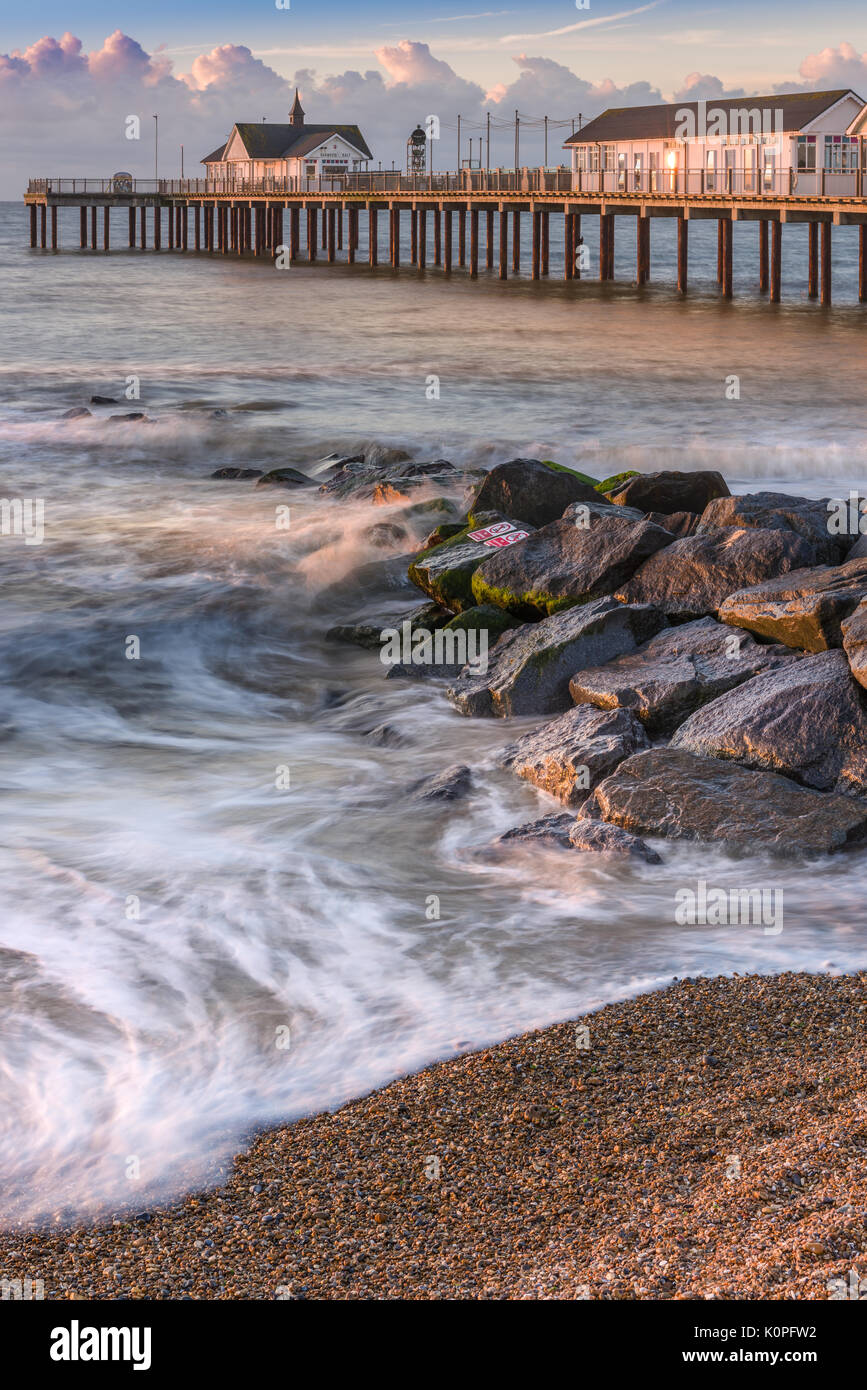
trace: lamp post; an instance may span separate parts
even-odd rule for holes
[[[158,184],[158,115],[154,114],[153,118],[155,122],[155,152],[154,156],[155,160],[155,180]]]

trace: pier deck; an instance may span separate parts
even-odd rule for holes
[[[759,223],[759,286],[774,303],[780,300],[782,272],[782,227],[788,223],[809,223],[808,294],[826,304],[831,302],[832,228],[847,225],[859,226],[858,301],[867,303],[867,196],[802,195],[792,191],[737,194],[575,190],[569,171],[534,170],[411,177],[392,174],[367,175],[335,187],[300,188],[270,184],[214,187],[204,180],[119,182],[115,179],[33,179],[23,199],[30,212],[30,246],[58,250],[58,208],[80,209],[80,246],[110,251],[110,210],[128,209],[130,247],[274,257],[281,252],[286,263],[317,260],[321,251],[330,263],[345,246],[348,263],[355,262],[362,214],[368,218],[367,257],[372,266],[380,261],[380,213],[387,213],[388,257],[394,268],[400,264],[402,218],[409,216],[411,264],[421,269],[430,262],[450,274],[453,267],[454,220],[457,216],[458,266],[479,274],[480,220],[483,216],[485,268],[497,266],[501,280],[521,269],[521,215],[529,215],[531,276],[536,279],[548,274],[551,214],[562,216],[566,280],[581,279],[590,269],[581,253],[581,217],[599,217],[599,279],[613,280],[616,218],[636,218],[636,281],[642,285],[650,279],[650,223],[655,218],[677,219],[677,288],[683,294],[688,288],[688,230],[691,221],[714,220],[719,224],[717,278],[725,297],[732,297],[732,222]],[[426,221],[432,216],[433,248]]]

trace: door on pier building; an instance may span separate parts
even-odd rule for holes
[[[772,192],[774,189],[776,164],[776,151],[773,146],[765,145],[763,149],[762,178],[762,192]]]
[[[706,150],[705,185],[705,192],[716,192],[717,158],[717,150],[710,148]]]
[[[749,145],[744,148],[744,192],[756,192],[756,146]]]
[[[653,193],[658,192],[658,157],[657,152],[653,151],[648,153],[648,192]]]
[[[733,193],[736,191],[735,187],[736,165],[737,148],[727,146],[724,150],[725,184],[724,192]]]
[[[643,153],[635,153],[633,157],[633,187],[634,191],[643,191]]]

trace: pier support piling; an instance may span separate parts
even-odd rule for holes
[[[97,250],[97,208],[94,204],[91,209],[90,241],[91,249]],[[42,230],[43,234],[42,245],[45,246],[44,231],[44,221],[45,211],[43,206],[43,215]]]
[[[808,230],[808,297],[815,299],[819,294],[819,223],[814,221],[809,223]]]
[[[37,247],[37,209],[36,204],[31,204],[29,208],[30,236],[30,244],[31,248]]]
[[[86,248],[87,244],[87,209],[83,205],[80,209],[80,248]],[[31,210],[33,215],[32,224],[34,240],[32,244],[36,245],[35,236],[35,228],[36,208],[34,204]],[[130,210],[133,226],[133,246],[135,243],[135,237],[134,233],[135,227],[135,211],[132,207]]]
[[[867,302],[867,225],[862,224],[859,228],[859,302]]]
[[[136,238],[135,215],[135,210],[132,205],[128,211],[128,242],[129,248],[134,249]]]
[[[107,252],[110,248],[110,209],[107,204],[103,209],[103,249]]]
[[[389,247],[390,263],[393,268],[398,268],[399,264],[399,234],[398,209],[393,206],[389,211]]]
[[[441,228],[442,217],[439,209],[435,209],[433,213],[434,247],[434,263],[438,268],[442,263],[442,251]]]
[[[516,210],[512,215],[512,269],[515,274],[520,273],[521,239],[521,212]]]
[[[418,213],[416,209],[412,209],[410,215],[410,261],[412,265],[418,265]]]
[[[58,210],[56,205],[52,205],[51,210],[51,245],[53,250],[57,250],[58,246]]]
[[[311,263],[315,262],[317,255],[317,209],[313,207],[308,207],[307,212],[307,242],[308,262]]]
[[[580,253],[582,245],[581,228],[581,214],[573,214],[572,217],[573,278],[580,279],[582,274],[580,260]]]
[[[369,263],[372,268],[378,264],[378,211],[374,208],[369,208]]]
[[[459,231],[459,265],[462,269],[466,267],[466,210],[462,208],[458,211]]]
[[[717,252],[717,282],[721,287],[724,277],[725,239],[725,224],[723,219],[718,219]]]
[[[637,221],[637,281],[639,285],[644,285],[649,280],[650,272],[650,219],[646,216],[638,216]]]
[[[541,213],[541,263],[540,268],[542,276],[547,276],[549,272],[550,225],[550,214],[547,209],[543,209]]]
[[[420,269],[426,269],[427,242],[426,211],[423,209],[418,210],[418,253],[417,264]]]
[[[770,302],[779,304],[781,295],[781,264],[782,242],[782,224],[778,221],[774,221],[771,225],[771,268],[770,291]]]
[[[508,276],[508,210],[501,209],[499,215],[499,280],[506,280]]]
[[[444,221],[443,267],[445,275],[450,275],[452,267],[452,248],[453,226],[453,215],[451,210],[447,209],[443,213]]]
[[[357,245],[358,247],[358,225],[359,211],[357,207],[350,207],[349,212],[348,241],[348,263],[355,264]],[[297,231],[293,226],[293,235],[297,241]],[[293,216],[297,210],[293,208]]]
[[[733,224],[731,220],[727,219],[721,222],[723,229],[723,296],[730,299],[733,295]]]
[[[575,266],[574,229],[573,215],[567,210],[564,215],[564,277],[567,281],[573,279]]]
[[[486,261],[486,269],[491,270],[494,265],[494,210],[490,208],[486,210],[486,234],[485,239]]]
[[[769,284],[768,220],[764,219],[759,222],[759,288],[761,292],[767,292]]]
[[[327,258],[329,263],[334,263],[336,254],[336,210],[333,206],[328,208],[328,217]]]
[[[535,208],[532,213],[531,273],[531,280],[538,280],[540,275],[541,251],[541,225],[542,213]]]
[[[479,248],[479,211],[473,210],[470,214],[470,278],[478,278]]]
[[[686,294],[688,286],[688,249],[689,221],[683,216],[679,216],[677,226],[677,246],[678,280],[677,285],[679,293]]]
[[[832,235],[832,225],[828,220],[821,223],[821,304],[828,306],[832,301],[832,268],[831,257]]]
[[[146,208],[143,204],[140,209],[140,245],[141,249],[146,249],[147,243],[147,231]]]

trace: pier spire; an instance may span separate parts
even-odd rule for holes
[[[301,105],[299,93],[296,86],[294,102],[290,112],[289,119],[290,123],[294,125],[303,125],[305,114]]]

